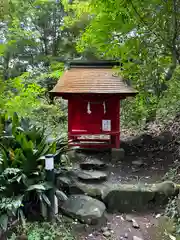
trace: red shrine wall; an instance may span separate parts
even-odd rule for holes
[[[104,97],[98,96],[93,96],[87,95],[89,96],[71,96],[68,100],[68,132],[71,134],[75,133],[80,134],[80,133],[85,134],[105,134],[115,132],[120,132],[120,100],[119,96],[102,96]],[[105,121],[109,119],[111,121]]]

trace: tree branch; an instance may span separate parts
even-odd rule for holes
[[[148,27],[148,31],[152,33],[158,40],[159,37],[172,52],[172,48],[171,44],[170,44],[167,42],[165,40],[160,34],[158,34],[151,29],[151,28],[154,24],[154,23],[151,25],[148,24],[140,14],[137,10],[137,9],[133,3],[133,1],[131,0],[128,1],[130,2],[132,7],[136,14],[139,18],[142,24]],[[175,1],[177,0],[172,0]]]
[[[177,63],[179,60],[179,55],[176,45],[177,45],[178,29],[177,12],[177,0],[172,0],[172,11],[173,9],[172,20],[173,33],[172,42],[172,63],[165,77],[165,80],[168,81],[171,79],[176,68],[177,64]]]
[[[172,0],[172,6],[173,12],[172,19],[173,31],[172,46],[172,56],[173,64],[175,65],[177,64],[178,56],[176,47],[177,39],[178,26],[177,19],[177,4],[176,0]]]
[[[165,81],[169,81],[172,77],[177,65],[177,62],[180,62],[180,59],[178,50],[176,44],[177,46],[178,29],[177,12],[178,12],[177,5],[177,0],[172,0],[172,20],[173,32],[173,36],[171,44],[170,44],[167,42],[165,40],[160,34],[158,34],[151,29],[151,28],[153,25],[150,26],[143,18],[139,13],[134,5],[132,0],[129,0],[132,6],[132,7],[136,14],[139,18],[141,22],[142,23],[149,28],[149,30],[157,39],[160,38],[170,50],[172,55],[172,64],[171,64],[165,77]],[[165,82],[163,85],[162,91],[167,89],[167,86],[163,86],[165,85]]]

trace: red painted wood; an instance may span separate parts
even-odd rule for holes
[[[69,140],[73,140],[76,141],[77,137],[83,135],[101,135],[99,134],[106,135],[111,135],[111,142],[106,142],[105,147],[114,147],[119,148],[120,142],[120,100],[118,96],[110,95],[94,95],[88,94],[90,95],[71,95],[68,100],[68,132]],[[103,131],[102,126],[102,120],[111,120],[111,130],[107,132],[108,131]],[[84,144],[89,147],[99,147],[103,145],[94,143],[88,145]],[[87,114],[87,107],[89,101],[91,114]],[[104,110],[103,102],[105,102],[106,108],[106,113]],[[85,145],[80,143],[79,143],[79,146]],[[78,142],[74,145],[78,146]]]
[[[85,142],[103,142],[101,143],[105,142],[109,142],[111,140],[109,139],[94,139],[88,138],[90,139],[76,139],[77,143],[78,141]]]

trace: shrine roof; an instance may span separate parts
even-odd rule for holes
[[[127,85],[121,76],[117,76],[116,72],[111,67],[119,65],[119,63],[110,61],[99,61],[97,62],[74,62],[70,64],[70,69],[66,70],[55,86],[50,92],[54,95],[68,94],[73,93],[79,93],[85,94],[83,93],[112,94],[120,94],[128,96],[132,96],[138,93],[137,91],[131,87]]]

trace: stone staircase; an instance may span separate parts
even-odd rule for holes
[[[59,206],[61,210],[64,214],[69,216],[82,222],[88,224],[104,224],[106,221],[105,215],[106,207],[104,203],[100,201],[101,197],[101,191],[104,185],[108,179],[108,165],[98,159],[92,158],[87,158],[83,161],[80,161],[80,163],[75,164],[71,170],[63,172],[61,170],[56,178],[56,182],[57,188],[61,190],[66,193],[69,197],[67,201],[63,202],[59,202]]]
[[[57,178],[57,184],[58,188],[60,188],[68,194],[87,194],[94,197],[98,197],[97,188],[101,189],[103,186],[108,180],[109,173],[107,164],[95,158],[89,158],[89,157],[84,160],[80,161],[80,163],[74,164],[73,168],[68,172],[62,173]],[[96,193],[93,194],[93,189],[96,189]]]
[[[67,194],[68,198],[65,202],[59,202],[59,206],[62,212],[71,217],[79,220],[85,223],[90,224],[96,223],[105,218],[104,218],[106,211],[112,213],[116,212],[127,213],[134,211],[140,211],[146,209],[152,203],[160,206],[164,200],[168,200],[169,196],[175,195],[179,192],[179,188],[177,189],[173,182],[164,182],[156,184],[126,184],[114,183],[108,178],[110,169],[106,163],[100,160],[100,158],[87,155],[89,156],[83,156],[76,162],[72,168],[66,171],[60,170],[56,175],[56,187]]]
[[[92,183],[101,183],[107,180],[108,178],[107,165],[103,162],[97,159],[91,159],[87,158],[83,163],[82,161],[79,165],[79,168],[77,168],[76,172],[78,180],[83,181],[81,182]]]

